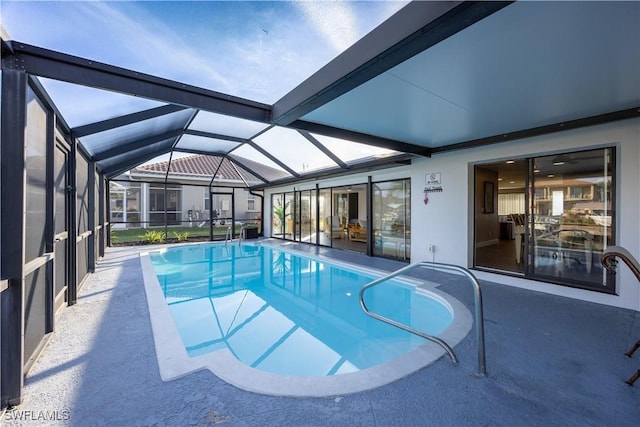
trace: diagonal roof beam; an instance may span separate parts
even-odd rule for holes
[[[228,159],[230,164],[238,175],[245,185],[247,187],[249,187],[249,185],[236,165],[232,159]]]
[[[345,163],[338,157],[307,131],[299,130],[297,131],[311,143],[320,150],[343,169],[347,169],[350,167]]]
[[[77,137],[81,137],[97,133],[127,125],[179,111],[186,109],[186,107],[169,104],[142,111],[129,114],[77,127],[71,130],[73,136]]]
[[[291,124],[289,127],[329,136],[361,143],[413,154],[422,156],[431,157],[432,149],[428,147],[421,146],[399,141],[348,130],[311,122],[299,120]]]
[[[210,182],[209,187],[213,186],[213,181],[214,183],[215,178],[219,171],[225,158],[226,158],[226,154],[224,155],[219,157],[220,159],[220,161],[217,167],[212,176],[212,178]]]
[[[20,69],[30,74],[81,85],[145,98],[182,106],[197,108],[203,110],[266,123],[270,121],[272,107],[268,105],[218,92],[98,62],[14,41],[6,42],[10,49],[3,49],[5,55],[2,61],[2,69]]]
[[[401,9],[395,14],[274,104],[271,122],[282,125],[290,125],[311,112],[421,52],[427,49],[512,3],[513,2],[450,1],[446,2],[413,1]]]
[[[232,161],[238,164],[252,175],[253,175],[263,181],[264,183],[269,184],[271,181],[267,179],[258,173],[253,170],[236,157],[237,158],[232,158],[231,156],[227,156],[227,161]]]
[[[179,137],[183,132],[183,128],[152,136],[135,141],[123,144],[101,152],[94,154],[93,159],[97,161],[101,161],[119,155],[165,140]]]

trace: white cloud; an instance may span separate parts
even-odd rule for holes
[[[221,90],[230,86],[228,79],[218,72],[211,64],[210,60],[202,55],[196,47],[186,44],[174,29],[145,12],[139,7],[131,17],[107,3],[91,3],[83,3],[85,15],[93,22],[99,23],[104,26],[102,30],[111,42],[117,43],[117,49],[124,51],[118,54],[124,60],[128,62],[135,60],[134,64],[124,66],[147,73],[185,82],[195,82],[200,85]]]
[[[357,15],[351,3],[340,1],[300,1],[295,3],[300,9],[312,26],[314,30],[318,32],[333,49],[336,54],[341,53],[356,42],[360,37],[359,32]]]
[[[144,2],[80,2],[7,2],[2,4],[3,22],[17,40],[146,73],[266,103],[273,103],[355,42],[403,4],[396,2],[305,1],[283,2],[193,3],[189,2],[163,3],[161,7]],[[184,12],[188,7],[191,15]]]

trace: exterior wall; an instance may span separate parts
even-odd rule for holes
[[[209,188],[201,184],[209,184],[209,178],[203,181],[193,180],[182,180],[180,207],[181,212],[180,221],[188,221],[188,214],[189,210],[200,211],[200,218],[208,219],[209,215],[208,209],[205,205],[205,191]],[[235,213],[238,220],[256,219],[260,213],[260,198],[252,195],[242,187],[235,188]],[[149,225],[145,223],[149,220],[149,191],[150,187],[161,187],[164,182],[164,177],[159,177],[152,175],[136,175],[134,177],[148,182],[131,181],[132,184],[139,185],[141,189],[139,202],[140,206],[140,217],[143,222],[141,226],[146,228]],[[255,210],[248,210],[248,198],[255,198]],[[213,187],[213,190],[228,193],[232,191],[230,187]],[[125,209],[123,216],[123,220],[130,220]],[[125,228],[124,225],[115,224],[115,228]],[[119,181],[119,185],[128,186],[125,182]],[[116,178],[124,181],[129,177],[121,177]],[[225,186],[232,184],[224,182]],[[124,207],[128,204],[123,201]]]
[[[182,186],[182,220],[187,220],[187,214],[189,210],[205,212],[208,215],[207,209],[204,205],[204,198],[206,187],[192,187]]]
[[[610,146],[617,147],[616,190],[616,244],[625,247],[635,256],[640,256],[640,233],[638,217],[640,201],[640,173],[640,119],[632,119],[623,121],[471,149],[440,154],[415,160],[412,166],[412,260],[430,260],[432,255],[427,250],[428,245],[435,245],[435,261],[471,267],[473,260],[473,208],[474,164],[494,161],[507,160],[512,157],[523,157]],[[508,285],[637,310],[640,297],[640,287],[634,276],[621,263],[617,276],[617,295],[610,295],[508,276],[477,271],[473,273],[479,278]],[[430,194],[428,204],[424,205],[421,190],[424,186],[425,174],[441,172],[443,192]]]
[[[640,257],[640,223],[637,219],[640,205],[640,118],[622,121],[470,149],[437,154],[430,158],[415,158],[410,166],[323,180],[295,184],[295,190],[314,189],[317,181],[321,188],[366,182],[367,176],[371,175],[374,181],[411,177],[412,194],[411,207],[412,252],[411,257],[412,261],[431,260],[469,267],[473,266],[474,242],[474,164],[505,160],[512,158],[545,155],[564,152],[615,146],[617,150],[616,169],[616,244],[625,247],[636,257]],[[640,285],[625,265],[619,264],[617,276],[617,295],[610,295],[527,279],[479,271],[473,272],[479,279],[588,301],[637,310],[640,299]],[[294,185],[268,189],[265,193],[265,236],[271,235],[271,194],[293,190]],[[423,200],[426,174],[441,173],[442,192],[429,193],[429,202],[425,205]],[[430,245],[435,247],[434,253],[427,252]],[[497,237],[498,229],[492,231]]]

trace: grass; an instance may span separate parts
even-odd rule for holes
[[[111,241],[113,245],[136,243],[144,243],[149,240],[147,237],[149,231],[155,231],[164,233],[166,227],[163,226],[159,227],[119,229],[111,228]],[[178,241],[201,240],[209,238],[209,227],[195,227],[169,226],[167,229],[167,239],[170,241]],[[214,236],[224,237],[227,232],[228,226],[214,226],[213,233]],[[235,227],[235,234],[238,235],[240,231],[241,225],[237,224]]]

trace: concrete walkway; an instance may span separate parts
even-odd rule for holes
[[[477,347],[472,333],[454,348],[461,362],[455,367],[446,356],[419,372],[380,388],[350,395],[325,398],[289,398],[265,396],[242,391],[221,381],[208,371],[200,371],[174,381],[164,382],[160,379],[136,248],[110,248],[80,292],[78,304],[64,309],[56,320],[56,331],[25,381],[23,403],[5,413],[0,421],[1,425],[147,426],[222,425],[237,426],[479,426],[636,426],[640,425],[640,383],[631,388],[623,382],[640,366],[640,353],[629,359],[623,354],[640,336],[640,313],[487,283],[483,283],[488,378],[477,377]],[[302,245],[301,249],[330,256],[338,254],[341,260],[392,270],[406,264]],[[424,271],[423,277],[442,284],[441,290],[449,292],[469,306],[473,296],[468,286],[460,285],[458,277]]]

